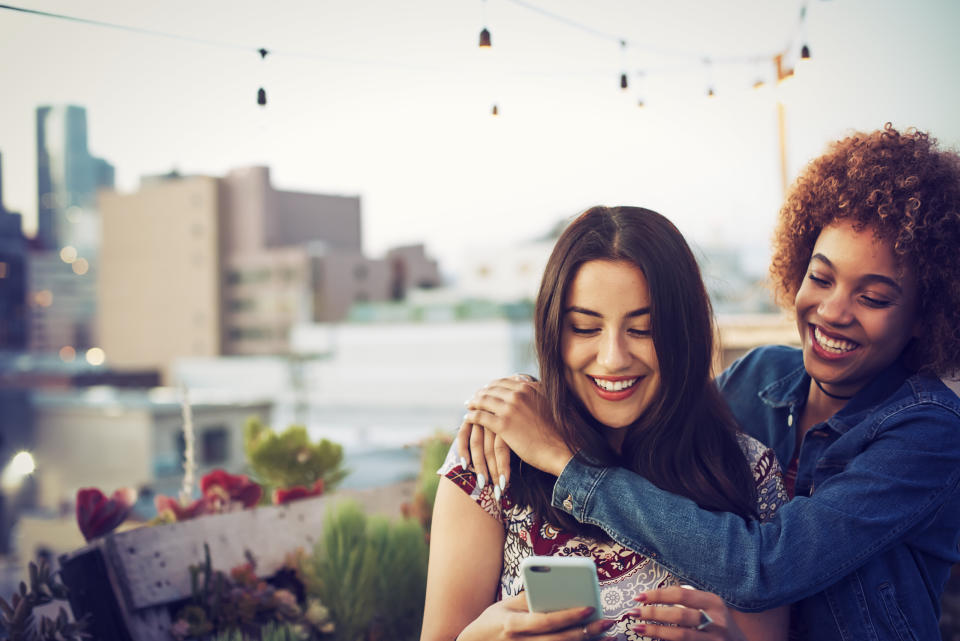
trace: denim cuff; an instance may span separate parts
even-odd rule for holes
[[[570,514],[580,522],[584,522],[588,509],[588,505],[600,480],[607,472],[608,468],[596,466],[583,452],[578,452],[566,465],[557,479],[554,486],[551,501],[553,506]]]

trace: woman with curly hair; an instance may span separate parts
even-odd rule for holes
[[[705,510],[632,471],[595,461],[554,438],[546,416],[523,420],[524,397],[502,393],[497,382],[475,395],[461,432],[461,449],[471,449],[476,466],[503,466],[503,452],[496,450],[491,430],[525,461],[556,477],[551,502],[580,521],[599,525],[617,542],[660,561],[675,574],[717,595],[737,610],[754,611],[794,602],[791,631],[794,638],[899,640],[938,639],[939,600],[951,568],[960,558],[960,400],[942,381],[960,372],[960,157],[921,131],[899,132],[888,124],[883,130],[852,135],[834,144],[803,171],[786,198],[775,234],[771,273],[779,302],[795,311],[802,348],[762,347],[747,354],[718,377],[717,384],[743,430],[775,450],[793,498],[767,522],[748,521],[728,512]],[[689,604],[688,591],[667,588],[638,595],[645,618],[670,623],[685,612],[662,604]],[[709,639],[709,629],[681,637],[673,628],[651,624],[652,636],[665,639]]]

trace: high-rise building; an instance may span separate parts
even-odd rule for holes
[[[20,214],[7,211],[4,205],[2,183],[2,157],[0,157],[0,351],[19,351],[25,349],[27,342],[26,273],[26,241],[22,232],[22,222]]]
[[[96,278],[100,240],[100,216],[97,210],[97,191],[114,186],[114,169],[107,161],[91,155],[88,149],[86,111],[81,106],[39,106],[36,111],[38,210],[38,230],[35,250],[28,254],[29,349],[38,352],[60,352],[70,357],[97,346],[95,320],[97,311]]]
[[[422,246],[401,247],[383,259],[368,259],[361,251],[360,198],[284,191],[273,188],[266,166],[233,170],[225,177],[167,175],[144,179],[137,193],[101,192],[99,206],[104,220],[99,279],[99,340],[112,367],[157,368],[169,382],[172,360],[178,357],[288,353],[290,328],[298,322],[342,321],[355,301],[381,301],[402,298],[408,287],[439,285],[440,279],[436,263],[426,257]]]
[[[99,228],[96,206],[97,189],[114,187],[114,168],[105,160],[92,156],[88,150],[86,111],[81,106],[38,106],[36,114],[38,212],[38,242],[43,249],[58,251],[65,246],[74,246],[87,261],[94,259],[98,244]]]

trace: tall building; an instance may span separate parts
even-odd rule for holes
[[[25,349],[27,344],[26,267],[26,241],[22,232],[22,222],[20,214],[7,211],[4,205],[2,184],[2,157],[0,157],[0,351],[19,351]]]
[[[172,361],[177,357],[288,354],[290,328],[300,322],[342,321],[354,302],[400,299],[411,286],[436,286],[441,281],[436,263],[425,256],[422,246],[399,248],[383,259],[368,259],[362,252],[360,198],[274,190],[267,167],[232,170],[225,178],[171,175],[145,178],[136,193],[101,192],[99,206],[104,220],[99,279],[99,338],[110,364],[119,368],[158,368],[169,381]]]
[[[38,214],[38,239],[42,248],[57,251],[66,246],[73,246],[89,261],[92,257],[88,253],[95,255],[98,244],[98,217],[95,210],[97,189],[114,187],[114,168],[106,161],[91,155],[88,146],[86,111],[81,106],[38,106],[36,113]]]
[[[100,240],[100,216],[96,209],[98,189],[114,187],[114,169],[107,161],[91,155],[88,149],[86,110],[77,106],[43,106],[36,109],[38,212],[38,228],[36,249],[28,254],[29,349],[38,352],[60,352],[68,359],[97,346],[95,319],[97,312],[96,278]]]

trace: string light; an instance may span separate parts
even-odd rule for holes
[[[489,48],[492,46],[491,35],[486,26],[484,26],[479,36],[479,48]],[[483,0],[482,5],[482,22],[486,25],[487,21],[486,16],[486,0]]]
[[[332,60],[328,57],[306,52],[282,51],[268,51],[263,48],[256,49],[242,44],[198,38],[108,22],[3,4],[0,4],[1,9],[95,26],[114,29],[155,37],[173,39],[217,48],[249,51],[253,49],[264,59],[267,54],[285,56],[327,62],[358,62],[340,59]],[[802,0],[799,20],[788,40],[787,46],[778,52],[762,54],[711,58],[713,64],[739,65],[775,61],[778,81],[790,78],[794,70],[783,64],[783,58],[787,53],[797,50],[793,47],[800,41],[799,60],[810,60],[811,50],[805,35],[806,11],[809,0]],[[528,0],[505,0],[511,3],[596,37],[617,42],[623,51],[628,45],[641,50],[661,55],[694,60],[703,59],[701,53],[638,45],[616,34],[602,31],[537,6]],[[492,38],[489,30],[485,25],[480,33],[479,47],[486,49],[492,47]],[[260,86],[257,93],[257,105],[266,106],[266,89]],[[629,85],[628,71],[624,70],[620,75],[620,90],[626,90]],[[716,95],[716,90],[711,79],[708,83],[707,95]],[[377,61],[377,65],[398,66],[394,61]],[[484,16],[482,21],[486,23],[486,0],[483,0]],[[756,81],[753,86],[757,88],[762,85],[762,81]],[[655,71],[646,68],[639,73]],[[427,71],[440,71],[436,69],[423,69]]]
[[[262,107],[267,105],[267,101],[265,88],[259,87],[257,94],[257,104]],[[257,51],[264,62],[269,50],[264,48],[261,48]]]

